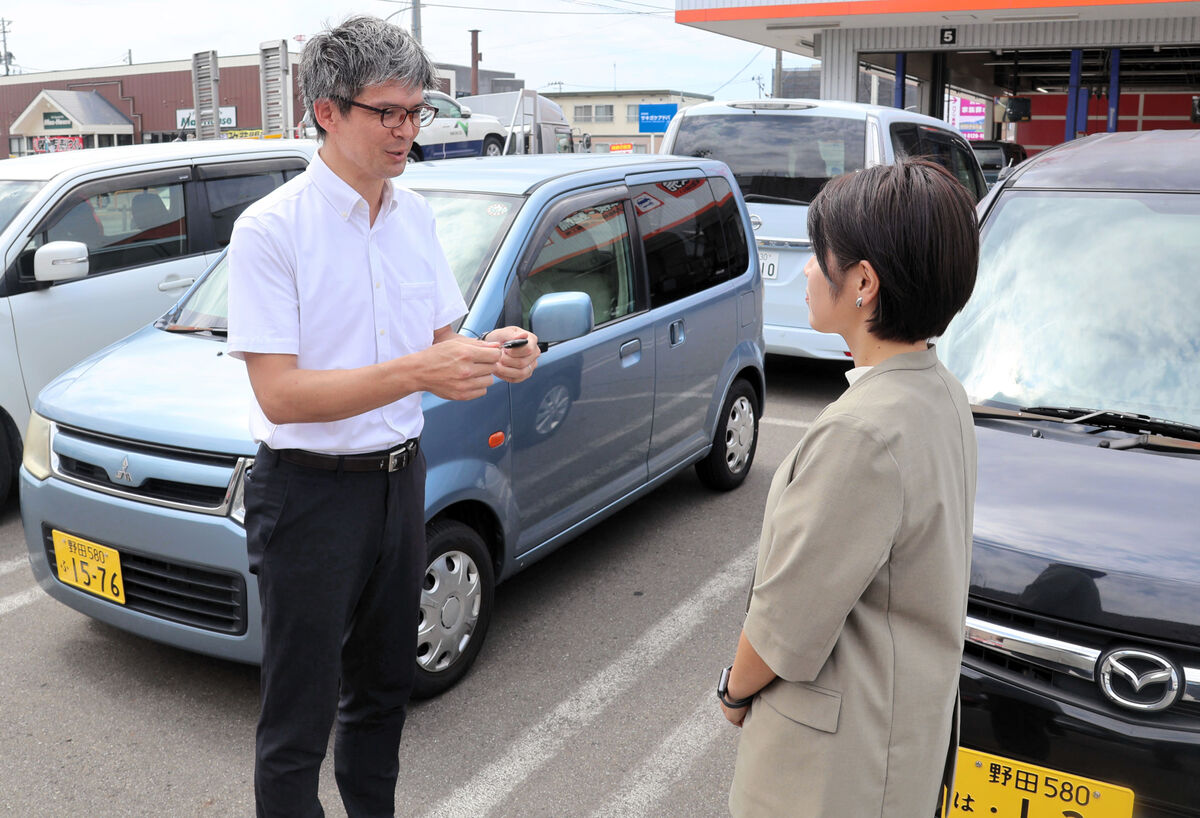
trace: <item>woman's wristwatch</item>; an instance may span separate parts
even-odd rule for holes
[[[731,699],[728,695],[728,684],[731,673],[732,665],[722,670],[717,688],[717,695],[721,702],[729,709],[739,709],[744,708],[750,705],[755,697],[754,695],[739,699]]]

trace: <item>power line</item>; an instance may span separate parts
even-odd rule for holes
[[[713,91],[710,95],[714,95],[735,80],[758,58],[766,47],[764,45],[745,65],[727,81]]]

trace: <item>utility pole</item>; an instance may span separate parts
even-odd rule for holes
[[[779,98],[783,96],[782,49],[775,49],[775,65],[772,97]]]
[[[7,49],[7,41],[8,25],[12,22],[0,17],[0,57],[4,62],[4,72],[7,77],[10,72],[10,66],[12,58]]]
[[[470,29],[471,39],[471,95],[479,95],[479,66],[482,56],[478,49],[478,41],[479,29]]]
[[[132,65],[132,56],[131,49],[127,49],[127,63],[128,65]]]
[[[412,35],[417,42],[421,43],[422,38],[421,31],[421,4],[420,0],[413,0],[412,11]]]

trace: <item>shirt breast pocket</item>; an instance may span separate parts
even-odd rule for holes
[[[403,340],[406,352],[413,352],[427,348],[432,343],[433,331],[438,328],[433,326],[436,307],[436,286],[434,282],[420,282],[404,283],[399,286],[400,304],[396,314],[398,321],[396,331]]]

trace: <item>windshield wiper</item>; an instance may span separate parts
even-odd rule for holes
[[[800,205],[809,205],[808,201],[784,197],[767,195],[758,193],[747,193],[743,197],[746,202],[756,201],[754,202],[774,203]]]
[[[1046,416],[1058,419],[1065,423],[1082,424],[1105,429],[1111,429],[1128,432],[1170,436],[1200,442],[1200,426],[1135,413],[1112,410],[1101,410],[1071,407],[1035,406],[1021,409],[1023,413]]]

